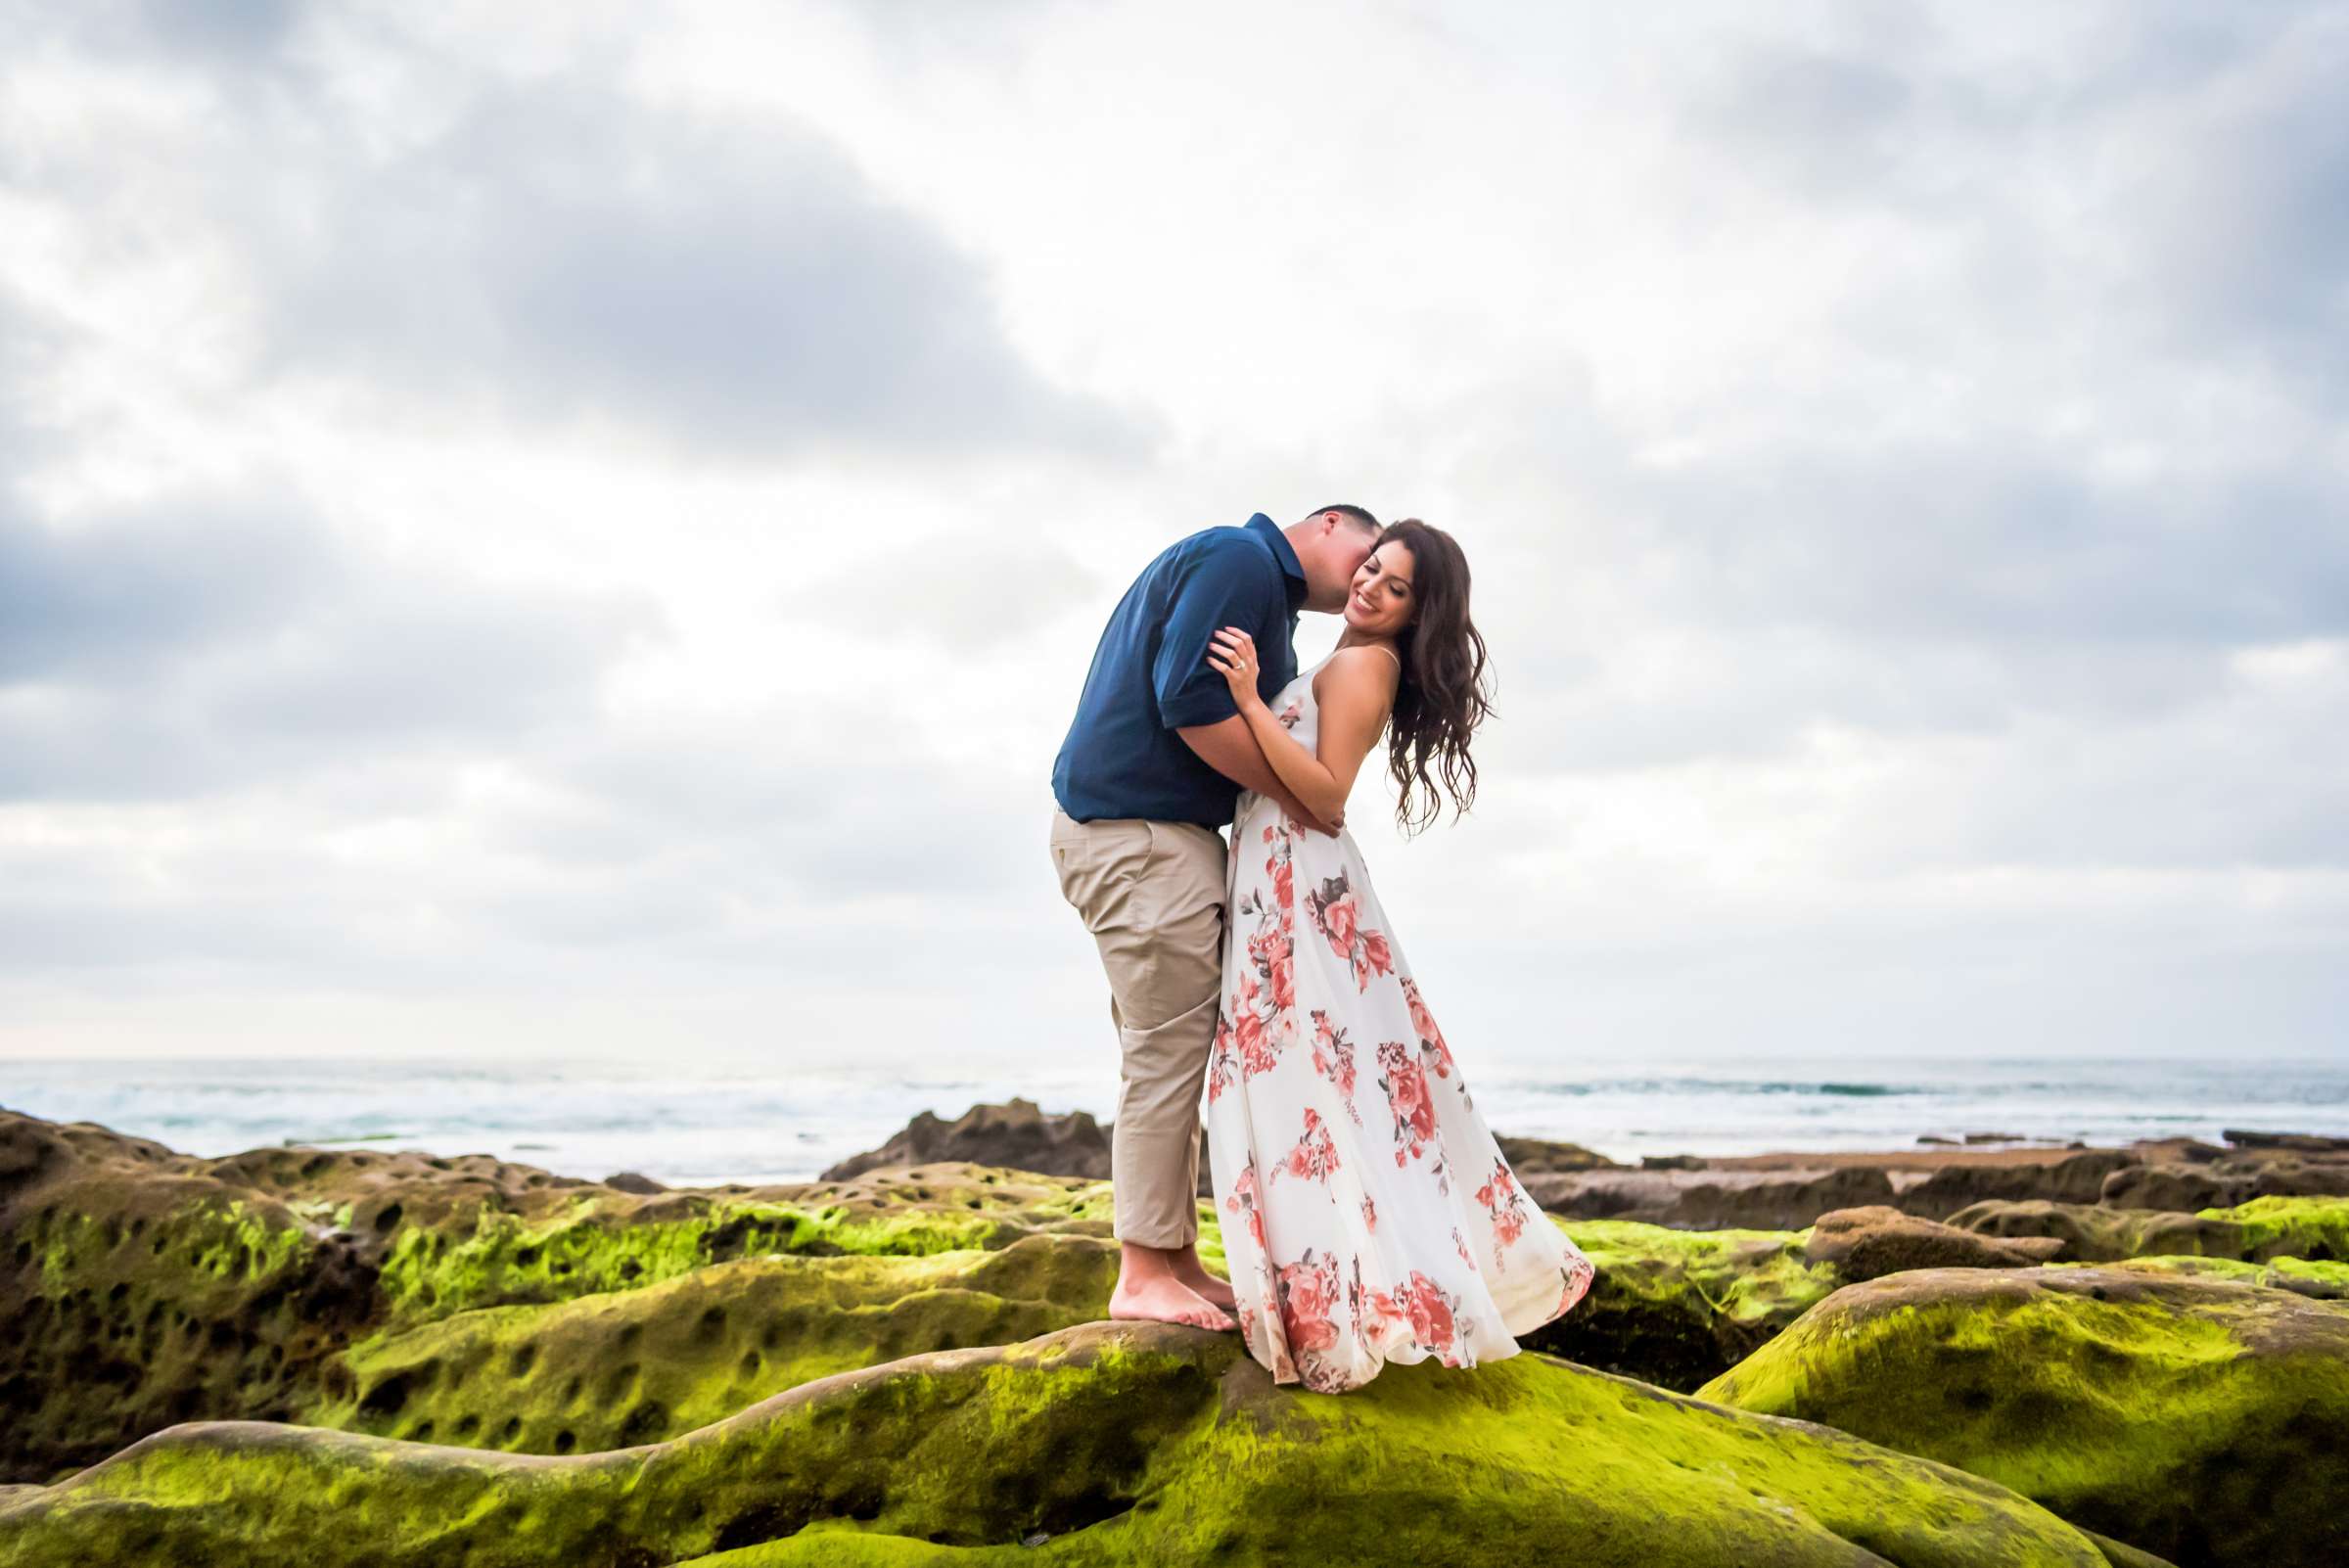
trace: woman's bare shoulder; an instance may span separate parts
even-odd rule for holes
[[[1400,682],[1400,658],[1384,645],[1360,644],[1335,651],[1314,678],[1313,684],[1316,701],[1325,704],[1333,691],[1363,694],[1383,703],[1392,697]]]

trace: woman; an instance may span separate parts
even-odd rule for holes
[[[1280,1381],[1333,1393],[1365,1384],[1387,1360],[1467,1366],[1516,1354],[1516,1337],[1571,1309],[1590,1285],[1593,1266],[1527,1200],[1481,1118],[1375,898],[1355,840],[1306,832],[1267,798],[1244,791],[1235,815],[1222,1003],[1207,1086],[1211,1160],[1237,1314],[1251,1352]],[[1392,524],[1354,577],[1339,646],[1267,704],[1256,695],[1257,661],[1249,634],[1225,627],[1207,658],[1223,674],[1278,778],[1315,815],[1335,816],[1383,729],[1405,830],[1421,828],[1441,810],[1431,763],[1458,811],[1472,802],[1476,775],[1466,743],[1490,708],[1482,690],[1487,651],[1469,617],[1469,570],[1454,540],[1420,521]]]

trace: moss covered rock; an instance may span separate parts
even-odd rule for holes
[[[1597,1268],[1592,1288],[1576,1310],[1541,1327],[1525,1342],[1535,1349],[1681,1391],[1690,1390],[1733,1364],[1844,1282],[1834,1269],[1805,1258],[1809,1231],[1750,1230],[1686,1231],[1634,1221],[1556,1221]]]
[[[636,1196],[594,1186],[522,1213],[488,1204],[440,1215],[432,1224],[407,1224],[381,1262],[388,1317],[398,1323],[414,1323],[484,1307],[564,1301],[673,1280],[714,1263],[767,1254],[921,1257],[950,1251],[994,1249],[1036,1233],[1102,1235],[1110,1228],[1108,1183],[1045,1176],[955,1164],[870,1173],[847,1181],[755,1188],[719,1187]]]
[[[485,1157],[282,1148],[204,1160],[89,1125],[58,1125],[0,1111],[0,1482],[49,1480],[178,1421],[229,1417],[285,1419],[397,1393],[341,1359],[359,1342],[388,1350],[403,1334],[482,1309],[578,1302],[673,1283],[720,1263],[765,1257],[923,1259],[1007,1249],[1029,1236],[1093,1237],[1109,1230],[1109,1185],[956,1165],[874,1173],[851,1181],[630,1193]],[[1071,1319],[982,1301],[983,1288],[948,1306],[840,1319],[809,1340],[804,1363],[831,1370],[954,1340],[955,1325],[998,1338],[1022,1337]],[[784,1314],[778,1342],[762,1322],[754,1347],[721,1335],[705,1348],[728,1358],[680,1369],[696,1390],[732,1379],[751,1351],[794,1360],[788,1324],[813,1324],[820,1313]],[[435,1421],[434,1434],[493,1443],[516,1414],[476,1407],[429,1417],[384,1408],[385,1421]],[[625,1401],[643,1428],[683,1390],[661,1390]],[[909,1266],[900,1295],[939,1289]],[[885,1270],[866,1276],[869,1308],[888,1290]],[[573,1433],[627,1429],[620,1422],[574,1424]],[[763,1369],[747,1380],[760,1392],[777,1385]],[[412,1391],[436,1357],[416,1356]],[[1070,1314],[1089,1310],[1082,1290],[1068,1298]]]
[[[2236,1256],[2241,1246],[2240,1229],[2225,1219],[2160,1211],[2128,1210],[2039,1200],[1990,1200],[1960,1210],[1947,1222],[1954,1226],[2001,1238],[2051,1238],[2061,1242],[2054,1258],[2067,1262],[2109,1262],[2137,1256]]]
[[[2227,1209],[2202,1211],[2200,1218],[2233,1223],[2238,1227],[2240,1257],[2252,1261],[2292,1258],[2316,1262],[2349,1262],[2349,1198],[2319,1196],[2265,1196]]]
[[[408,1439],[540,1453],[591,1452],[659,1441],[708,1424],[799,1383],[922,1352],[1010,1343],[1104,1316],[1117,1269],[1115,1243],[1093,1237],[1036,1234],[996,1252],[961,1251],[926,1256],[773,1256],[710,1266],[655,1286],[550,1305],[493,1308],[376,1337],[348,1352],[328,1375],[332,1396],[300,1413],[302,1421]]]
[[[2054,1265],[2059,1268],[2094,1267],[2134,1271],[2211,1278],[2286,1290],[2316,1300],[2349,1303],[2349,1264],[2313,1262],[2284,1256],[2258,1263],[2237,1260],[2184,1256],[2139,1258],[2098,1265]]]
[[[0,1568],[207,1563],[613,1568],[714,1557],[729,1568],[778,1564],[1280,1562],[1457,1564],[1531,1561],[1699,1568],[2021,1565],[2102,1568],[2107,1557],[2081,1532],[2002,1487],[1815,1426],[1743,1414],[1532,1355],[1459,1373],[1431,1363],[1390,1368],[1366,1390],[1338,1399],[1274,1388],[1233,1338],[1164,1325],[1088,1324],[1011,1348],[942,1352],[807,1384],[689,1435],[648,1447],[564,1458],[488,1453],[253,1422],[190,1425],[158,1435],[61,1485],[0,1504]]]
[[[228,1189],[203,1176],[152,1171],[131,1176],[101,1170],[71,1173],[19,1199],[0,1229],[0,1479],[38,1479],[100,1458],[144,1433],[187,1419],[229,1412],[282,1418],[293,1411],[322,1366],[374,1313],[374,1272],[347,1244],[324,1239],[277,1199]]]
[[[1701,1397],[1751,1410],[1814,1420],[1999,1481],[2077,1523],[2186,1564],[2335,1565],[2349,1554],[2349,1314],[2284,1290],[2144,1268],[2049,1268],[2006,1271],[1924,1269],[1844,1288],[1701,1393]]]
[[[2064,1243],[2056,1257],[2069,1262],[2102,1262],[2142,1256],[2196,1256],[2260,1261],[2287,1257],[2317,1262],[2349,1262],[2349,1199],[2319,1196],[2266,1196],[2231,1207],[2187,1213],[2039,1201],[1986,1201],[1952,1215],[1950,1224],[2000,1237],[2055,1237]]]

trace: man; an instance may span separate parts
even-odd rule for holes
[[[1115,609],[1096,650],[1073,724],[1055,762],[1051,849],[1063,893],[1098,943],[1122,1047],[1121,1084],[1111,1161],[1121,1266],[1109,1314],[1231,1328],[1229,1287],[1204,1269],[1195,1253],[1199,1100],[1218,1017],[1225,916],[1226,848],[1219,829],[1230,823],[1240,788],[1266,795],[1305,825],[1333,835],[1341,824],[1317,822],[1277,779],[1207,654],[1214,631],[1234,624],[1253,635],[1261,662],[1259,691],[1268,702],[1296,675],[1292,639],[1299,611],[1342,612],[1353,576],[1372,550],[1380,525],[1365,509],[1341,504],[1283,529],[1259,512],[1241,526],[1209,528],[1170,546],[1145,569]]]

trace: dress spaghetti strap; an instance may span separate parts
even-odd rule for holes
[[[1396,660],[1400,671],[1403,668],[1403,661],[1390,643],[1381,642],[1370,645],[1378,648]],[[1316,672],[1343,649],[1333,648],[1330,654],[1313,668],[1313,672]],[[1361,643],[1350,646],[1362,646]]]

